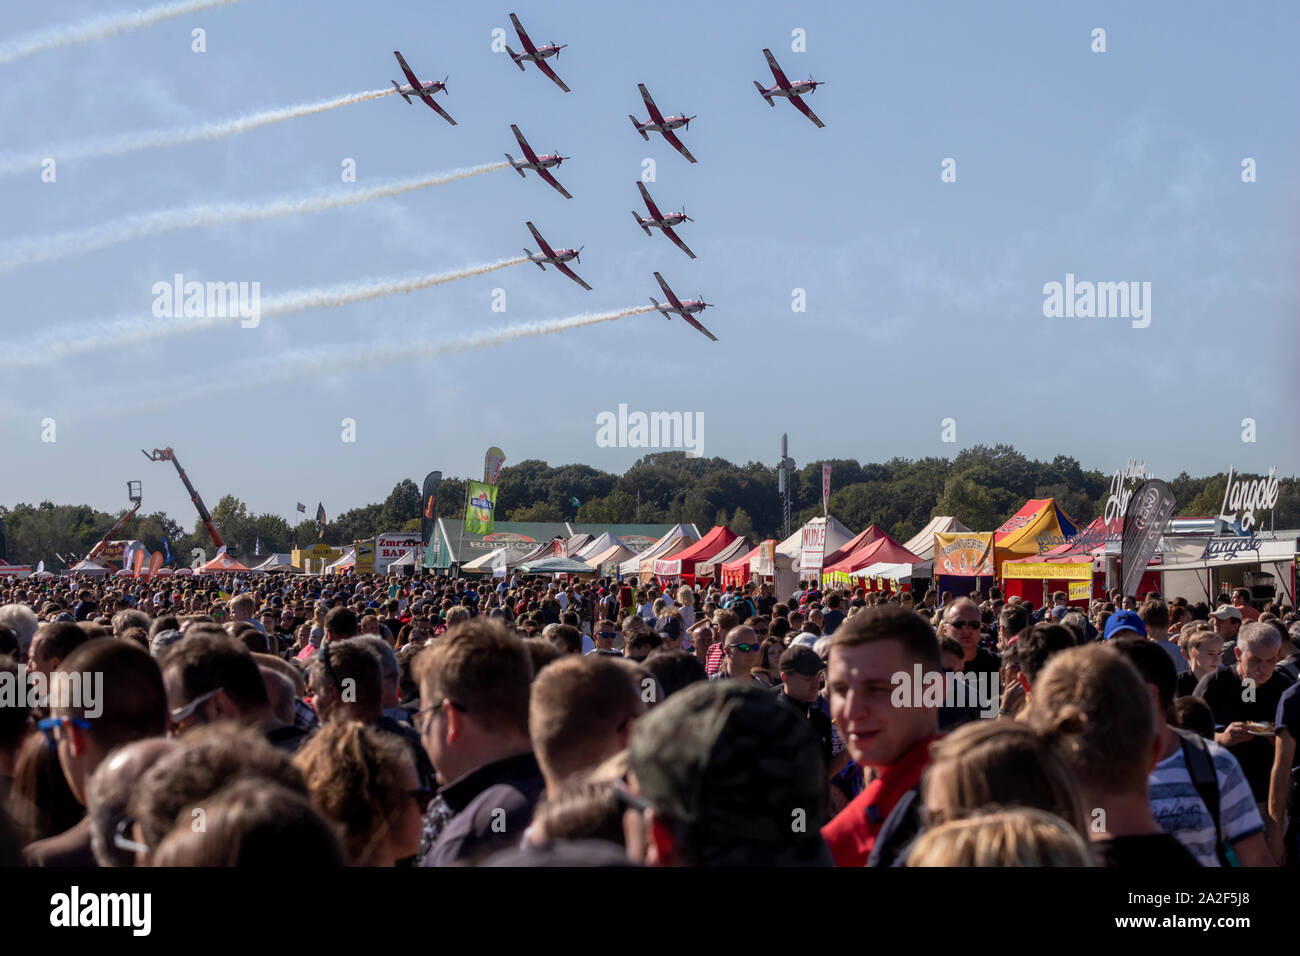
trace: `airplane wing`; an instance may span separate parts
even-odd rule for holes
[[[800,96],[792,95],[787,98],[792,105],[806,116],[819,128],[824,128],[825,125],[802,99]]]
[[[519,38],[527,53],[536,54],[536,48],[526,33],[515,13],[511,13],[510,18]]]
[[[712,341],[719,341],[716,337],[698,321],[688,314],[683,316],[684,319]]]
[[[679,310],[683,309],[680,302],[659,273],[655,271],[654,275],[661,287],[664,294],[674,308]]]
[[[571,92],[569,88],[565,84],[545,61],[539,59],[534,62],[538,69],[551,79],[554,82],[565,92]]]
[[[402,71],[412,86],[414,91],[418,92],[422,87],[422,83],[416,76],[406,62],[400,52],[394,50],[394,54]]]
[[[638,88],[642,96],[652,121],[657,124],[663,124],[663,117],[654,102],[644,84],[638,84]]]
[[[528,144],[517,126],[512,124],[511,128],[527,160],[532,163],[536,163],[538,161],[535,153]]]
[[[558,191],[567,199],[573,198],[546,168],[536,170],[538,175],[552,186]]]
[[[552,249],[544,239],[531,221],[526,223],[535,240],[541,248],[544,254],[548,257],[554,257],[554,253]]]
[[[662,228],[663,233],[669,238],[693,260],[696,256],[676,234],[671,227],[666,226]]]
[[[458,125],[454,119],[436,102],[432,95],[425,93],[420,93],[421,99],[445,119],[452,125]]]
[[[790,82],[779,66],[770,50],[764,49],[763,51],[770,69],[778,85],[784,90],[789,90],[791,86]]]
[[[662,219],[662,215],[657,208],[643,182],[638,180],[637,184],[652,219],[658,220]]]
[[[663,137],[686,158],[692,163],[696,163],[697,161],[685,146],[672,131],[664,130],[662,133]]]
[[[588,291],[592,291],[592,288],[572,271],[566,264],[561,263],[557,263],[554,267],[576,282]]]

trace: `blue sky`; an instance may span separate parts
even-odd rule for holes
[[[578,271],[596,291],[526,265],[392,298],[73,357],[50,367],[2,370],[0,502],[51,500],[121,508],[125,480],[143,479],[146,511],[165,510],[189,525],[193,511],[174,473],[140,459],[138,449],[172,445],[210,505],[224,492],[292,520],[294,502],[323,500],[331,513],[383,498],[399,478],[476,473],[489,443],[508,455],[622,471],[644,451],[596,446],[596,414],[619,407],[704,413],[704,454],[774,463],[783,431],[795,459],[949,456],[974,443],[1009,442],[1033,457],[1067,454],[1107,471],[1136,456],[1156,475],[1295,468],[1298,457],[1297,94],[1294,54],[1300,8],[1290,4],[850,4],[521,2],[511,5],[248,0],[0,67],[0,151],[24,152],[137,130],[179,127],[389,85],[398,48],[423,79],[449,77],[451,127],[424,106],[387,97],[213,142],[61,164],[54,185],[29,174],[0,179],[5,242],[191,203],[261,200],[341,187],[340,162],[356,159],[359,187],[518,155],[508,126],[518,123],[537,150],[572,156],[556,173],[575,199],[506,170],[336,212],[178,232],[0,275],[0,335],[9,349],[52,327],[150,310],[152,284],[180,271],[190,279],[260,281],[263,294],[488,263],[530,247],[529,218],[555,246],[586,245]],[[652,314],[463,354],[323,377],[259,379],[254,365],[306,348],[435,341],[507,325],[645,304],[658,269],[680,294],[717,303],[701,317],[721,342]],[[1141,330],[1122,319],[1045,319],[1042,286],[1070,273],[1092,281],[1150,281],[1153,321]],[[514,8],[536,42],[569,43],[555,65],[572,94],[489,49]],[[698,260],[631,223],[644,156],[657,160],[656,201],[695,218],[680,231]],[[828,126],[820,131],[784,102],[769,110],[751,84],[770,83],[761,49],[771,47],[789,75],[828,81],[809,101]],[[644,144],[626,117],[643,114],[636,83],[646,82],[662,111],[699,115],[682,137],[700,162],[691,166],[656,135]],[[71,2],[0,9],[0,40],[111,8],[112,3]],[[219,399],[156,400],[215,382],[229,385]],[[1257,160],[1258,183],[1241,183],[1242,158]],[[1090,52],[1092,28],[1106,29],[1107,53]],[[1241,443],[1241,419],[1256,419],[1257,443]],[[957,183],[939,181],[943,158],[956,159]],[[190,51],[192,28],[206,29],[207,53]],[[941,442],[941,419],[956,419],[957,443]],[[340,441],[342,418],[356,419],[356,443]],[[792,29],[806,30],[807,53],[790,51]],[[493,288],[506,289],[507,312],[490,311]],[[44,417],[56,419],[57,442],[40,441]],[[806,290],[807,311],[791,312],[793,289]]]

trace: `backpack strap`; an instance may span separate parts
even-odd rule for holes
[[[1205,805],[1214,823],[1216,836],[1216,849],[1222,862],[1227,866],[1224,854],[1224,842],[1220,822],[1220,795],[1217,774],[1207,745],[1200,735],[1192,731],[1176,730],[1180,737],[1183,754],[1192,782]]]

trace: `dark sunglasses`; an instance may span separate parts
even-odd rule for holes
[[[746,653],[751,653],[757,651],[761,645],[755,643],[735,643],[726,645],[726,650],[737,650]]]
[[[981,622],[977,621],[952,621],[947,623],[949,623],[949,627],[955,629],[979,629],[981,626]]]

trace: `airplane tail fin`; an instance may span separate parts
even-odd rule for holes
[[[401,88],[396,81],[390,81],[394,87],[397,91],[408,104],[411,103],[409,95],[401,90]]]
[[[775,105],[773,98],[769,96],[767,90],[757,81],[753,81],[756,88],[766,101],[768,105],[774,107]]]
[[[671,316],[660,304],[654,297],[648,297],[655,309],[662,313],[666,319],[671,320]]]
[[[508,45],[504,47],[506,51],[520,71],[525,71],[525,67],[518,53],[517,55]]]
[[[522,168],[513,165],[515,162],[509,152],[504,154],[510,164],[512,165],[522,178],[526,178],[525,174]]]
[[[637,223],[642,229],[647,236],[651,235],[649,227],[644,224],[640,216],[636,211],[632,211],[632,214]]]
[[[529,249],[525,247],[523,251],[542,271],[545,271],[545,267],[543,263],[533,258],[533,253]]]
[[[646,131],[642,130],[640,124],[633,115],[629,114],[629,118],[634,126],[640,134],[644,140],[648,141],[649,137]]]

